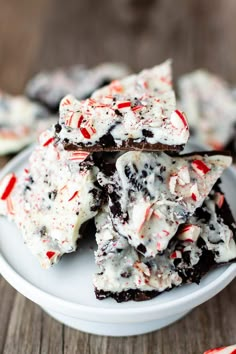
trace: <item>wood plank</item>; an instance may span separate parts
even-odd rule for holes
[[[0,59],[0,88],[13,93],[19,93],[23,91],[25,83],[28,78],[32,73],[31,64],[40,54],[38,50],[41,41],[43,40],[42,36],[45,35],[44,30],[44,23],[47,18],[47,14],[49,13],[50,1],[44,0],[36,1],[26,0],[18,1],[16,0],[6,1],[1,0],[0,3]]]
[[[28,300],[18,293],[17,292],[12,308],[11,315],[6,336],[5,344],[4,349],[4,353],[31,354],[39,354],[41,346],[41,336],[42,310],[37,306]]]
[[[14,301],[14,300],[16,293],[13,288],[9,286],[0,274],[0,353],[4,352],[3,351],[4,345],[10,319],[11,315],[12,308]]]
[[[51,353],[60,354],[64,353],[64,326],[60,323],[53,319],[43,311],[41,319],[42,319],[41,330],[42,330],[41,337],[41,349],[40,353],[42,354],[47,353]]]

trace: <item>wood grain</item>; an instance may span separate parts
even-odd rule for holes
[[[236,323],[235,319],[236,307],[236,282],[233,283],[211,300],[195,309],[184,318],[176,323],[164,329],[146,335],[138,336],[117,338],[97,336],[80,332],[62,325],[48,316],[39,307],[16,292],[7,284],[3,278],[0,278],[0,292],[1,296],[0,307],[0,314],[1,318],[0,327],[0,353],[13,354],[43,354],[47,353],[52,354],[109,354],[113,353],[118,354],[165,354],[169,353],[180,354],[201,354],[207,349],[228,344],[232,344],[236,343]]]
[[[136,70],[156,64],[171,56],[174,60],[175,76],[199,67],[205,67],[224,76],[229,81],[236,84],[236,43],[235,38],[236,20],[236,0],[121,0],[99,1],[89,0],[85,1],[71,0],[67,2],[60,0],[0,0],[0,88],[13,93],[22,93],[28,79],[39,70],[46,68],[81,63],[93,65],[103,61],[124,61]],[[68,354],[86,353],[93,354],[168,354],[202,354],[207,348],[236,343],[236,286],[235,282],[213,299],[200,306],[179,322],[160,331],[141,336],[122,338],[101,337],[83,333],[64,326],[52,319],[37,306],[19,294],[0,276],[0,353],[9,354],[27,354],[31,353]],[[9,158],[0,158],[0,168],[6,163]]]

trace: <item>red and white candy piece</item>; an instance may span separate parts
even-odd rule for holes
[[[173,252],[170,256],[171,260],[172,259],[182,258],[182,254],[181,251],[177,250]]]
[[[178,177],[177,175],[171,175],[169,179],[169,184],[168,182],[170,192],[173,194],[175,194],[175,190]]]
[[[121,85],[120,81],[116,80],[115,80],[111,82],[109,86],[111,95],[113,93],[122,93],[124,90],[123,86]]]
[[[203,176],[208,173],[211,169],[201,160],[194,160],[191,164],[193,169],[198,175],[202,177]]]
[[[72,161],[76,161],[81,162],[85,160],[88,156],[91,153],[84,151],[70,151],[68,155],[68,160]]]
[[[149,220],[151,218],[153,211],[152,207],[151,209],[152,204],[140,204],[139,206],[138,204],[136,208],[134,208],[134,215],[136,215],[137,219],[138,220],[140,221],[137,227],[137,232],[140,233],[140,232],[144,226],[145,222]]]
[[[197,241],[201,231],[201,228],[196,225],[191,224],[187,224],[189,225],[186,225],[182,228],[181,229],[178,233],[177,238],[182,241],[196,242]]]
[[[52,251],[48,251],[46,254],[46,256],[49,258],[47,259],[51,259],[55,256],[56,252]]]
[[[71,103],[72,105],[71,100],[73,100],[73,97],[71,95],[67,95],[61,100],[60,105],[61,107],[65,107],[65,106],[67,107],[71,105]]]
[[[189,170],[187,166],[184,166],[180,168],[180,171],[179,169],[177,176],[178,174],[178,179],[177,181],[179,185],[183,186],[190,183],[190,177]]]
[[[169,181],[169,189],[172,194],[175,194],[176,185],[177,183],[181,186],[183,186],[190,183],[190,176],[189,171],[187,166],[182,166],[178,172],[170,176]]]
[[[194,184],[193,185],[190,190],[190,195],[193,201],[195,201],[195,202],[199,200],[200,196],[198,189],[198,187],[196,183]]]
[[[151,275],[150,270],[147,265],[141,262],[136,261],[134,264],[134,268],[138,269],[140,271],[147,276],[150,276]]]
[[[65,119],[65,125],[68,127],[75,128],[79,128],[84,118],[81,112],[68,111],[68,114]]]
[[[206,354],[236,354],[236,345],[231,345],[233,346],[224,347],[213,349],[208,350],[203,353]]]
[[[51,144],[55,139],[53,132],[49,130],[47,130],[42,133],[41,133],[39,137],[39,141],[40,145],[43,145],[41,146],[45,147]]]
[[[15,215],[15,211],[13,203],[12,198],[9,196],[6,201],[7,207],[7,211],[9,215]]]
[[[216,193],[215,194],[215,199],[216,205],[219,207],[217,208],[221,208],[223,206],[224,200],[225,199],[224,195],[218,192]]]
[[[123,101],[125,102],[121,102],[117,103],[117,107],[118,109],[129,108],[131,107],[131,102],[129,101]]]
[[[71,201],[79,195],[79,191],[75,191],[68,200],[69,203]]]
[[[0,199],[3,200],[7,200],[8,196],[9,197],[15,186],[17,181],[17,179],[14,173],[11,173],[4,177],[2,181],[0,183]]]
[[[83,127],[80,127],[80,131],[83,136],[84,136],[84,138],[88,139],[92,138],[90,137],[96,133],[96,129],[91,125],[87,122]]]
[[[184,113],[178,110],[176,110],[171,113],[170,121],[173,127],[177,129],[183,130],[184,129],[188,129],[188,123],[186,117]]]

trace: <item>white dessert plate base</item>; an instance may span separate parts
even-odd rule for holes
[[[44,307],[44,311],[48,313],[52,317],[62,323],[70,327],[84,332],[98,335],[119,337],[122,336],[130,336],[143,334],[152,332],[172,324],[180,319],[186,315],[189,311],[185,312],[172,316],[166,317],[162,319],[144,322],[130,323],[104,323],[92,321],[88,321],[82,320],[72,317],[63,315],[54,311],[49,310]]]
[[[16,290],[42,307],[46,312],[59,321],[69,326],[85,332],[102,335],[122,336],[142,334],[153,331],[173,323],[195,307],[209,299],[219,292],[233,280],[236,275],[236,264],[231,264],[215,269],[203,278],[200,285],[193,284],[184,286],[165,293],[151,300],[143,302],[137,302],[117,303],[111,299],[100,301],[95,298],[92,282],[93,275],[96,271],[93,252],[97,248],[91,235],[87,240],[81,241],[78,252],[64,256],[59,264],[48,270],[41,269],[37,260],[33,257],[24,244],[20,233],[15,226],[5,218],[0,217],[0,271],[2,275]],[[236,175],[233,169],[228,169],[224,174],[222,187],[225,192],[234,216],[236,215]],[[26,150],[16,157],[1,171],[0,179],[7,173],[13,171],[17,173],[24,168],[32,148]]]

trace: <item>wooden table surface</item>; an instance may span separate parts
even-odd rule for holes
[[[236,42],[235,38],[236,20],[236,0],[178,0],[113,0],[85,1],[73,0],[69,1],[57,0],[0,0],[0,87],[12,93],[22,93],[27,80],[40,69],[77,63],[85,63],[93,65],[102,61],[125,61],[135,70],[153,65],[169,57],[174,58],[174,68],[177,75],[202,66],[219,73],[232,82],[236,83]],[[213,299],[200,306],[180,321],[162,330],[142,336],[117,338],[101,337],[79,332],[62,325],[51,318],[36,305],[18,293],[0,276],[0,353],[13,354],[45,353],[54,354],[67,353],[114,354],[201,354],[208,348],[236,343],[236,282],[234,282]],[[8,159],[0,158],[0,166],[4,165]]]

